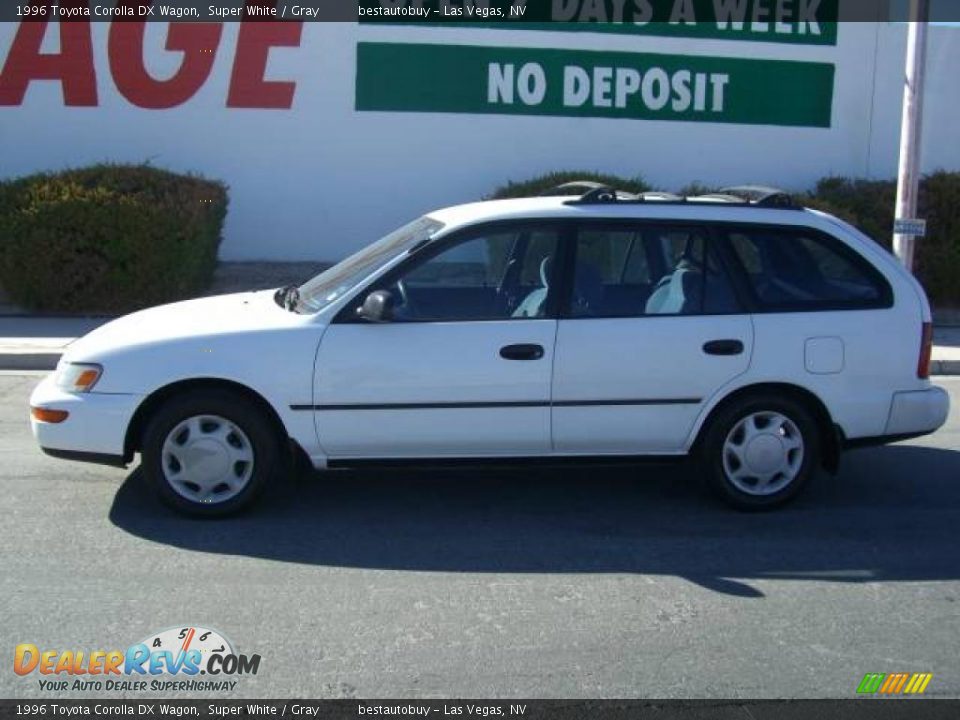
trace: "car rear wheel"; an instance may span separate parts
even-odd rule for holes
[[[726,502],[739,509],[752,510],[769,509],[786,503],[801,491],[819,465],[819,434],[815,420],[804,405],[788,397],[757,395],[738,400],[719,412],[708,429],[703,447],[704,461],[711,487]]]
[[[218,389],[210,389],[174,397],[162,405],[147,426],[143,442],[143,473],[163,501],[177,510],[191,515],[220,516],[234,513],[248,506],[256,497],[280,465],[280,440],[270,421],[259,407],[240,394]]]

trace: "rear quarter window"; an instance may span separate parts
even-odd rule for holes
[[[724,229],[731,250],[759,309],[769,311],[794,311],[840,309],[864,309],[888,307],[892,304],[892,291],[888,282],[874,266],[857,252],[838,239],[811,228],[783,228],[758,226],[728,228]]]

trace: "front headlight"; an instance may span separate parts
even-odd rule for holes
[[[89,363],[65,363],[58,369],[56,383],[59,388],[68,392],[79,393],[89,392],[99,379],[103,371],[102,365]]]

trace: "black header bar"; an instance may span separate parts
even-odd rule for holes
[[[301,22],[341,22],[479,25],[510,24],[521,30],[524,23],[682,22],[691,5],[699,22],[717,21],[717,6],[731,7],[728,0],[599,0],[434,0],[0,0],[0,22],[60,21],[235,22],[246,20],[267,20]],[[747,0],[732,6],[741,7],[744,22],[776,22],[776,12],[786,12],[793,22],[812,12],[818,22],[895,22],[908,20],[908,0]],[[956,0],[932,0],[930,20],[936,22],[960,21],[960,3]]]

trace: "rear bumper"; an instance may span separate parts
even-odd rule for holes
[[[934,386],[923,390],[894,393],[885,430],[885,436],[921,435],[931,433],[938,429],[946,422],[950,407],[950,399],[948,393],[941,388]]]

